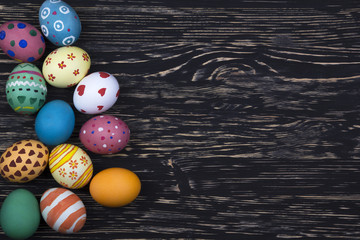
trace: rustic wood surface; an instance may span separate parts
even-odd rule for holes
[[[79,41],[75,44],[88,52],[92,60],[90,72],[105,71],[112,73],[120,81],[121,93],[116,105],[105,113],[121,117],[128,125],[133,133],[126,149],[117,154],[106,156],[89,153],[96,173],[108,167],[123,167],[134,171],[142,180],[142,190],[136,201],[123,208],[105,208],[93,201],[87,187],[75,191],[87,206],[88,219],[82,231],[73,235],[62,235],[55,232],[43,221],[32,239],[147,239],[151,238],[222,239],[308,239],[313,238],[360,239],[360,4],[356,1],[300,1],[296,2],[280,1],[218,1],[75,0],[67,2],[79,13],[83,29]],[[35,116],[22,116],[14,112],[7,103],[4,91],[0,99],[0,148],[2,152],[15,141],[31,138],[37,139],[34,129]],[[23,20],[39,28],[38,13],[42,0],[26,1],[8,1],[0,0],[0,24],[10,20]],[[0,179],[0,202],[14,189],[25,188],[31,191],[39,198],[46,189],[58,186],[47,171],[34,181],[24,184],[16,184]],[[0,52],[0,88],[4,89],[8,75],[17,63]],[[62,99],[71,104],[74,88],[64,89],[50,87],[47,100]],[[76,112],[76,124],[74,132],[68,142],[83,147],[78,137],[79,128],[90,116]],[[34,64],[41,67],[43,58],[55,48],[48,40],[45,56]],[[1,231],[0,239],[5,238]]]

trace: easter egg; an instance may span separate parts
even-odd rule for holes
[[[0,27],[0,48],[11,58],[21,62],[33,62],[41,58],[45,51],[45,41],[40,31],[30,24],[25,22],[19,21],[8,21],[10,22],[3,23]]]
[[[40,200],[40,209],[42,217],[49,226],[56,231],[61,233],[68,234],[74,233],[80,231],[84,225],[86,221],[86,210],[84,205],[80,198],[75,194],[69,190],[62,188],[51,188],[44,192]]]
[[[42,143],[36,140],[29,139],[16,142],[6,149],[4,153],[0,156],[0,173],[2,177],[9,181],[14,182],[23,183],[28,182],[34,179],[40,175],[44,171],[46,167],[48,162],[49,152],[47,147]]]
[[[66,88],[74,86],[85,77],[88,72],[90,68],[91,62],[90,58],[87,52],[82,49],[78,47],[72,46],[66,46],[54,50],[44,60],[42,69],[43,75],[46,81],[51,85],[55,87],[62,88]]]
[[[50,171],[54,179],[61,185],[67,188],[74,189],[81,188],[88,184],[92,176],[93,172],[93,165],[90,158],[86,152],[80,148],[74,145],[70,144],[60,144],[53,149],[50,154],[49,159],[49,165]]]
[[[18,65],[14,68],[10,74],[6,83],[6,97],[9,104],[14,111],[21,114],[33,114],[37,112],[44,104],[46,99],[47,91],[46,83],[44,79],[40,70],[34,65],[30,63],[23,63]]]
[[[73,102],[76,109],[80,112],[87,114],[98,114],[108,110],[114,105],[118,98],[120,90],[119,84],[116,78],[112,75],[108,73],[104,72],[95,72],[83,78],[77,86],[74,92],[73,97]]]
[[[99,115],[101,116],[96,116],[90,119],[84,123],[80,130],[79,137],[82,143],[89,151],[100,154],[111,154],[116,153],[122,150],[127,144],[130,138],[130,131],[126,123],[119,118],[109,115]]]
[[[29,191],[25,189],[20,188],[13,191],[6,197],[1,207],[0,218],[1,226],[6,235],[12,239],[26,239],[30,237],[35,233],[39,226],[40,222],[40,218],[39,204],[35,196]]]
[[[114,167],[116,168],[110,168],[103,170],[95,175],[93,179],[91,180],[89,190],[92,197],[95,201],[104,206],[109,207],[119,207],[124,206],[130,203],[136,199],[140,192],[141,188],[141,183],[137,175],[133,172],[127,169]]]
[[[43,33],[46,38],[55,45],[62,46],[71,45],[78,40],[81,32],[81,23],[78,15],[73,8],[63,1],[59,0],[45,0],[39,10],[39,22]]]
[[[47,103],[41,108],[36,117],[35,122],[35,132],[42,143],[53,146],[63,143],[69,139],[72,133],[75,126],[75,116],[74,112],[69,104],[62,100],[54,100]]]

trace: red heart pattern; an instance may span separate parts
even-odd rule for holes
[[[105,78],[107,78],[111,75],[105,72],[99,72],[100,76],[100,77]]]
[[[79,87],[78,85],[77,92],[78,90],[78,95],[81,96],[84,94],[85,89],[85,85],[80,85]]]
[[[106,91],[106,88],[102,88],[97,92],[103,97]]]

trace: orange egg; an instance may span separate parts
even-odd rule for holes
[[[91,181],[89,189],[92,197],[95,201],[104,206],[109,207],[119,207],[124,206],[134,201],[140,192],[141,187],[141,183],[137,175],[133,172],[129,170],[122,168],[108,168],[96,174]]]

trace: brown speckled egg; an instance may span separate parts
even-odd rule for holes
[[[32,180],[39,176],[43,172],[46,167],[48,163],[49,153],[48,148],[44,144],[39,141],[29,139],[31,140],[23,140],[15,143],[8,148],[6,150],[0,157],[0,173],[2,177],[12,182],[24,183]]]

